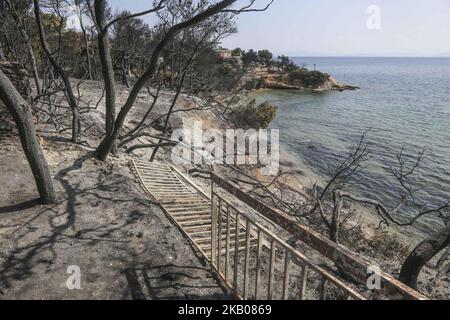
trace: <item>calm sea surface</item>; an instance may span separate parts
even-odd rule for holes
[[[395,155],[404,146],[406,158],[413,160],[419,151],[426,147],[426,158],[418,171],[418,176],[415,185],[423,189],[419,198],[431,204],[440,204],[450,201],[450,58],[294,58],[298,65],[304,64],[312,70],[314,63],[318,70],[329,73],[341,82],[362,87],[358,91],[335,92],[320,94],[277,91],[266,91],[258,95],[258,100],[268,100],[279,107],[279,114],[272,127],[281,129],[281,143],[290,153],[294,155],[312,171],[325,179],[344,151],[352,144],[357,142],[363,132],[368,131],[368,138],[372,143],[372,155],[366,169],[357,179],[358,184],[352,187],[356,193],[371,196],[388,203],[392,206],[398,202],[398,187],[387,171],[395,162]],[[430,217],[417,226],[418,230],[427,232],[438,227],[438,220]]]

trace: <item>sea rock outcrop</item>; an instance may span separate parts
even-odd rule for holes
[[[354,90],[359,89],[359,87],[343,84],[338,81],[331,76],[317,71],[309,72],[315,75],[319,75],[322,77],[319,81],[315,81],[307,85],[299,79],[296,79],[289,74],[280,70],[276,71],[270,70],[268,68],[258,67],[248,72],[246,76],[242,80],[242,87],[248,90],[268,89],[281,90],[310,90],[314,92],[323,92],[337,90],[337,91]]]
[[[338,81],[332,77],[330,76],[326,82],[322,85],[317,88],[314,89],[314,91],[319,92],[335,90],[339,91],[352,90],[356,90],[361,88],[358,88],[360,87],[343,84]]]

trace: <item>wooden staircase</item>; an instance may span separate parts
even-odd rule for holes
[[[131,169],[133,173],[137,178],[141,186],[149,195],[160,203],[162,208],[173,222],[175,222],[182,231],[194,244],[207,260],[211,261],[211,226],[212,222],[211,213],[211,204],[209,196],[190,182],[177,170],[167,165],[140,161],[131,160]],[[239,241],[239,252],[246,249],[246,229],[244,225],[241,225],[237,233],[235,223],[232,223],[233,227],[230,230],[230,239],[234,244],[237,234]],[[251,240],[251,246],[257,245],[257,239],[252,235]],[[222,234],[222,240],[226,238],[226,230]],[[232,253],[236,251],[232,247],[229,252]],[[221,253],[225,256],[225,248]],[[231,222],[235,222],[232,217]]]

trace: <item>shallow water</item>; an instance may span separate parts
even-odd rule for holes
[[[450,201],[450,58],[294,58],[296,64],[304,64],[311,69],[315,63],[318,70],[329,73],[341,82],[362,87],[358,91],[332,92],[320,94],[279,91],[265,91],[258,94],[258,100],[269,100],[280,108],[272,127],[280,129],[281,142],[284,148],[297,157],[311,170],[325,178],[348,146],[357,142],[363,132],[369,131],[367,135],[371,143],[371,160],[366,164],[367,168],[357,179],[358,184],[352,187],[355,192],[377,198],[393,206],[399,202],[399,188],[387,171],[395,162],[395,155],[404,145],[406,157],[412,161],[422,149],[426,147],[426,157],[417,172],[415,185],[423,189],[419,195],[419,199],[435,205]],[[439,227],[439,219],[430,217],[417,224],[418,231],[426,232]]]

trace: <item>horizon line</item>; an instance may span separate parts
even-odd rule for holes
[[[423,56],[410,56],[388,55],[319,55],[321,54],[315,55],[314,54],[308,55],[301,54],[297,55],[289,55],[283,54],[290,57],[299,58],[438,58],[436,59],[443,58],[450,58],[450,55],[436,56],[437,55]],[[276,54],[277,56],[280,54]]]

